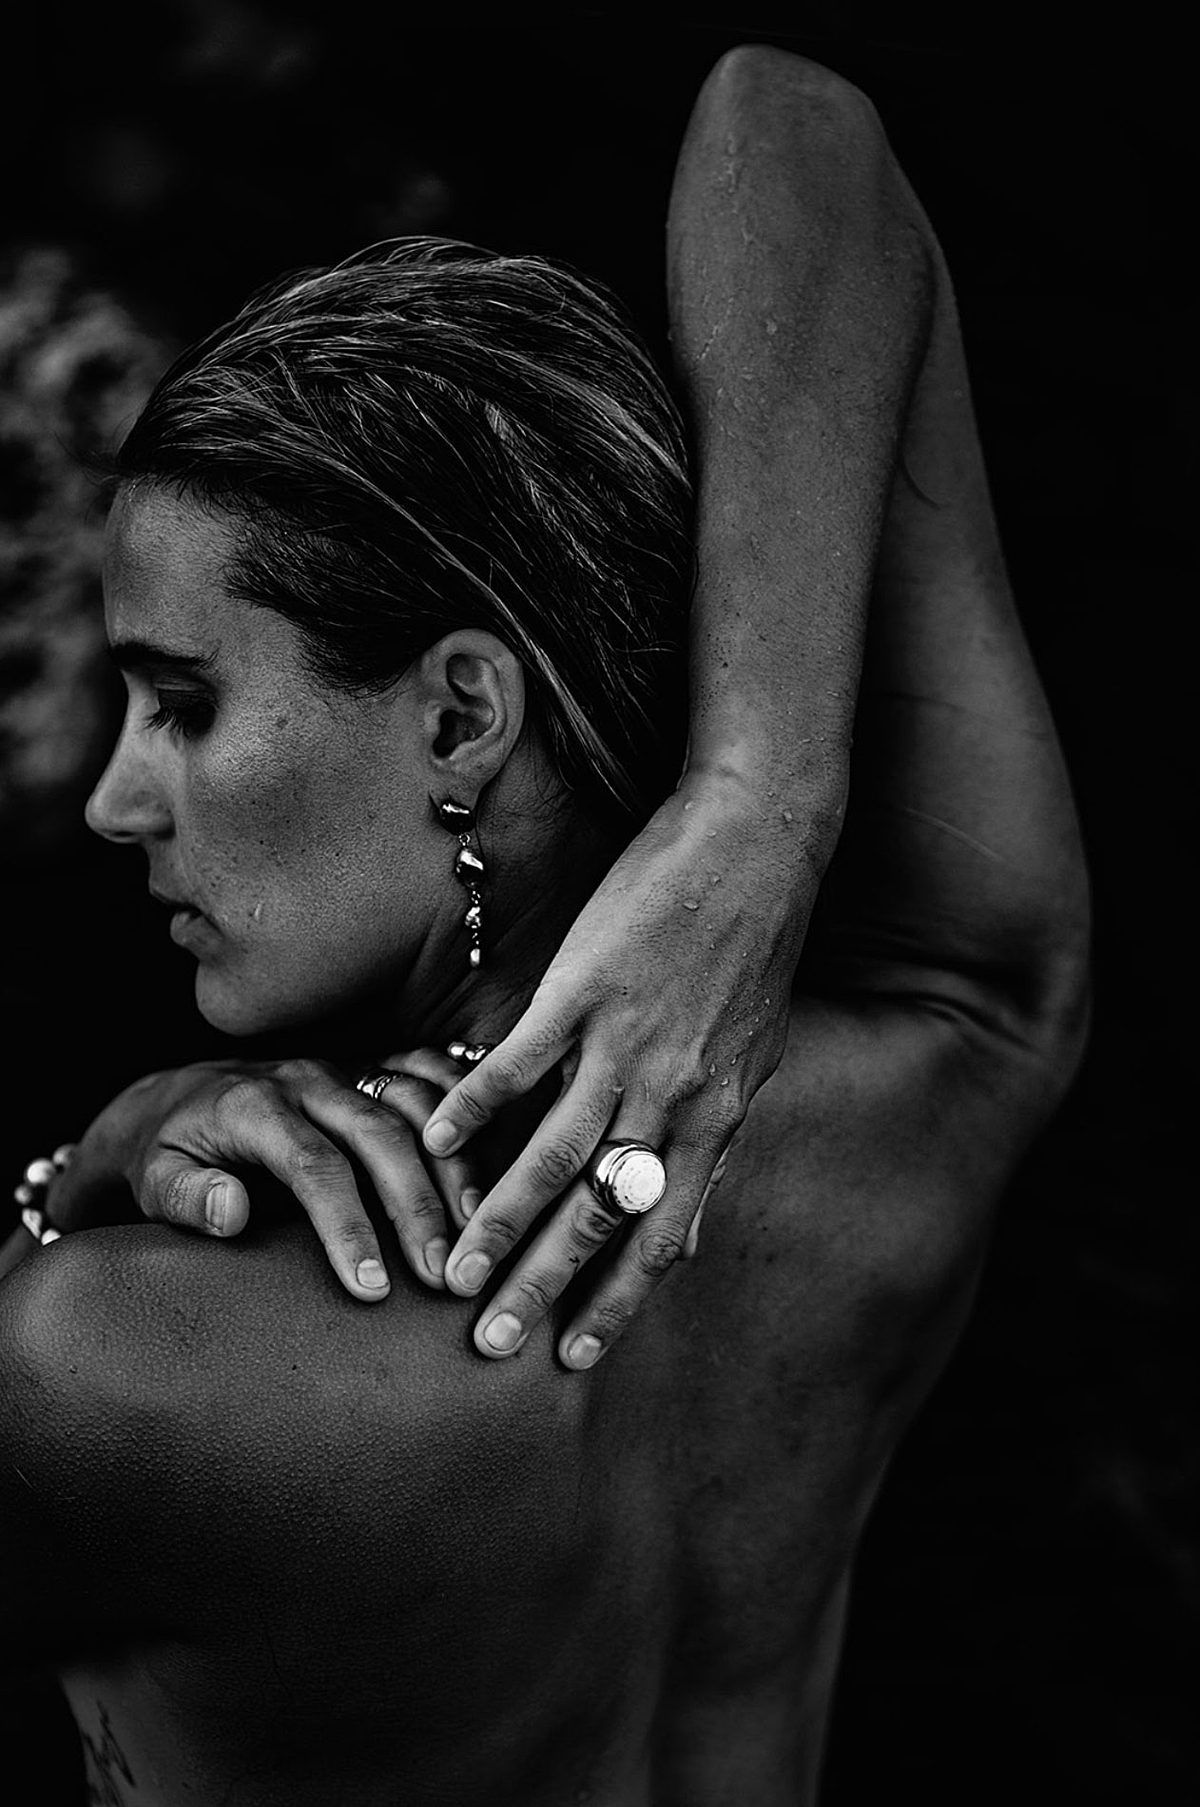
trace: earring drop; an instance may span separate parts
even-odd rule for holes
[[[434,808],[441,825],[458,838],[459,846],[454,861],[454,876],[468,892],[468,906],[463,920],[471,941],[469,960],[472,970],[478,970],[482,963],[482,884],[485,874],[484,862],[471,848],[471,839],[475,829],[474,810],[456,800],[448,798],[439,802],[434,800]]]

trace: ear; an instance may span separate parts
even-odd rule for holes
[[[434,794],[452,796],[473,807],[482,789],[502,772],[520,737],[525,711],[525,679],[520,661],[499,638],[483,630],[463,629],[446,636],[423,655],[417,673],[423,737]]]

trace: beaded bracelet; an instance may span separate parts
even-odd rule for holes
[[[64,1144],[55,1150],[52,1156],[35,1158],[25,1169],[23,1179],[14,1190],[14,1198],[20,1209],[20,1222],[39,1243],[44,1245],[60,1238],[62,1233],[50,1224],[45,1209],[46,1198],[50,1187],[56,1176],[66,1170],[75,1151],[75,1144]]]

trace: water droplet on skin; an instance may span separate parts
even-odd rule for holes
[[[782,813],[784,821],[791,822],[793,819],[793,812],[789,809],[784,809]]]
[[[709,882],[713,885],[721,884],[722,880],[720,875],[714,875]]]
[[[726,1077],[721,1079],[720,1083],[721,1087],[727,1087],[730,1083],[729,1077]]]
[[[683,908],[693,912],[699,909],[699,900],[687,899],[683,901]]]
[[[710,1064],[709,1071],[710,1076],[716,1076],[717,1068],[715,1064]]]

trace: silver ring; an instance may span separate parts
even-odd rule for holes
[[[657,1205],[666,1191],[667,1175],[665,1166],[657,1152],[647,1144],[633,1141],[603,1143],[588,1166],[587,1177],[597,1198],[607,1209],[622,1215],[641,1215]]]
[[[370,1098],[372,1102],[378,1102],[389,1085],[402,1076],[398,1071],[389,1069],[371,1069],[358,1079],[355,1089]]]

